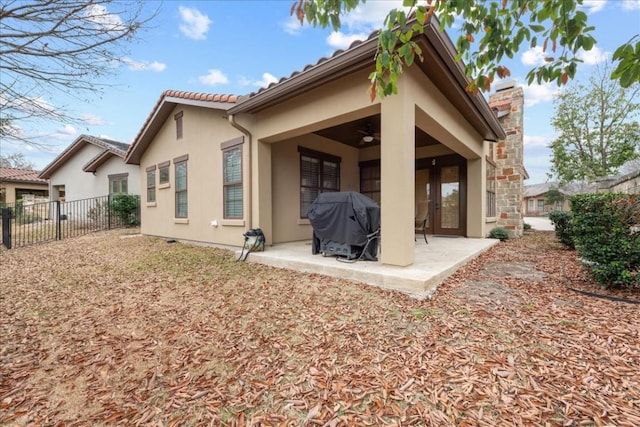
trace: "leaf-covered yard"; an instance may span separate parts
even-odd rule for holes
[[[537,232],[493,247],[441,285],[432,300],[420,301],[365,285],[235,261],[232,253],[118,232],[103,233],[0,253],[0,425],[84,426],[89,425],[190,426],[194,425],[317,426],[391,425],[401,426],[590,425],[640,426],[640,305],[582,295],[565,287],[602,292],[583,275],[574,254],[557,244],[552,233]]]

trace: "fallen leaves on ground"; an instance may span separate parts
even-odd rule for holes
[[[223,425],[283,426],[426,425],[486,426],[505,425],[574,426],[587,425],[640,426],[640,308],[636,305],[585,296],[566,287],[601,292],[585,275],[574,253],[562,248],[551,233],[538,232],[497,245],[465,266],[439,287],[433,299],[420,302],[401,294],[347,281],[235,261],[233,254],[224,250],[166,242],[158,238],[127,236],[118,230],[0,253],[0,425],[84,426],[91,425],[178,426]]]

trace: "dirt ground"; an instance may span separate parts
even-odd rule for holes
[[[0,426],[37,426],[135,425],[144,426],[352,426],[356,425],[435,426],[640,426],[640,308],[637,293],[603,291],[586,276],[574,254],[560,246],[551,232],[533,232],[520,239],[500,243],[458,271],[439,287],[433,299],[419,302],[404,295],[347,281],[235,261],[232,253],[217,249],[189,246],[116,230],[0,253]],[[569,288],[625,299],[611,300],[582,294]]]

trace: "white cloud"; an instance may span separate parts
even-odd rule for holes
[[[166,64],[155,61],[151,62],[147,61],[136,61],[130,58],[125,57],[121,59],[122,63],[126,64],[129,69],[133,71],[147,71],[162,72],[167,68]]]
[[[280,23],[280,26],[283,28],[285,32],[291,35],[297,35],[301,32],[304,27],[300,22],[295,15],[291,15],[287,20]]]
[[[586,13],[589,14],[596,13],[602,10],[606,4],[608,0],[583,0],[583,5],[579,8],[584,9],[586,9]]]
[[[385,1],[373,1],[358,5],[355,9],[343,16],[341,21],[348,30],[355,32],[365,32],[369,33],[374,30],[379,28],[383,25],[384,19],[391,9],[403,9],[401,0],[387,0]]]
[[[589,65],[593,65],[608,61],[609,53],[604,51],[596,46],[595,46],[589,51],[580,50],[577,55],[577,57],[583,60],[585,64]]]
[[[91,113],[86,113],[81,115],[81,120],[85,123],[89,125],[103,125],[108,123],[102,118]]]
[[[179,9],[180,15],[182,22],[179,26],[180,31],[189,38],[196,40],[204,40],[212,22],[210,18],[205,14],[203,14],[195,8],[191,8],[180,6]]]
[[[67,124],[62,127],[56,130],[56,131],[49,135],[49,137],[58,140],[63,140],[68,139],[77,135],[77,131],[74,126]]]
[[[524,93],[525,105],[529,107],[540,103],[549,102],[553,101],[554,97],[558,95],[560,92],[559,88],[553,83],[549,82],[540,85],[533,83],[530,85],[524,85],[523,88]]]
[[[327,43],[332,47],[336,49],[347,49],[354,41],[359,40],[366,40],[369,34],[361,33],[357,33],[347,34],[340,32],[332,32],[327,38]]]
[[[524,140],[524,145],[531,148],[536,147],[540,147],[547,148],[552,141],[550,137],[545,136],[533,135],[527,135],[525,134],[523,138]]]
[[[545,63],[544,59],[546,55],[543,51],[541,46],[537,46],[533,48],[530,48],[521,55],[521,61],[524,65],[529,66],[537,66],[542,65]]]
[[[273,75],[267,72],[262,74],[262,79],[257,81],[253,81],[249,79],[245,78],[241,78],[240,84],[244,86],[249,86],[268,87],[272,83],[277,83],[278,79]]]
[[[215,85],[228,83],[228,79],[226,75],[221,71],[217,69],[209,69],[208,74],[198,77],[199,82],[204,84],[213,86]]]
[[[85,10],[85,17],[90,21],[97,25],[102,27],[106,30],[111,31],[123,31],[125,28],[121,19],[118,15],[109,13],[104,5],[94,4],[89,6]]]
[[[622,4],[622,8],[625,10],[633,11],[634,10],[640,10],[640,0],[623,0]]]

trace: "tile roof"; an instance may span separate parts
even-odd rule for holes
[[[92,144],[108,152],[109,155],[119,157],[124,159],[126,153],[130,145],[128,144],[105,138],[82,134],[63,151],[50,163],[40,172],[39,177],[47,179],[68,160],[86,144]]]
[[[363,40],[356,40],[351,43],[348,48],[336,50],[330,57],[322,57],[315,63],[311,63],[304,66],[302,70],[293,71],[289,76],[282,77],[276,82],[271,83],[266,87],[260,88],[257,92],[252,92],[245,97],[242,97],[241,102],[246,99],[255,96],[264,92],[275,86],[279,85],[284,82],[321,64],[331,59],[339,56],[348,51],[352,50],[356,47],[366,42],[377,38],[380,31],[376,30],[371,32],[367,38]]]
[[[38,176],[40,172],[32,169],[14,168],[0,167],[0,181],[6,181],[17,182],[42,184],[46,184],[48,180],[39,178]]]
[[[236,104],[240,99],[239,95],[201,93],[172,90],[165,90],[161,95],[145,120],[134,140],[133,144],[129,147],[125,156],[128,161],[132,154],[140,148],[144,148],[146,146],[143,142],[143,147],[140,147],[141,140],[149,130],[154,120],[160,115],[167,115],[166,117],[161,117],[162,120],[167,119],[169,112],[167,108],[162,111],[165,104],[177,104],[183,102],[186,104],[193,103],[214,107],[228,108]]]

